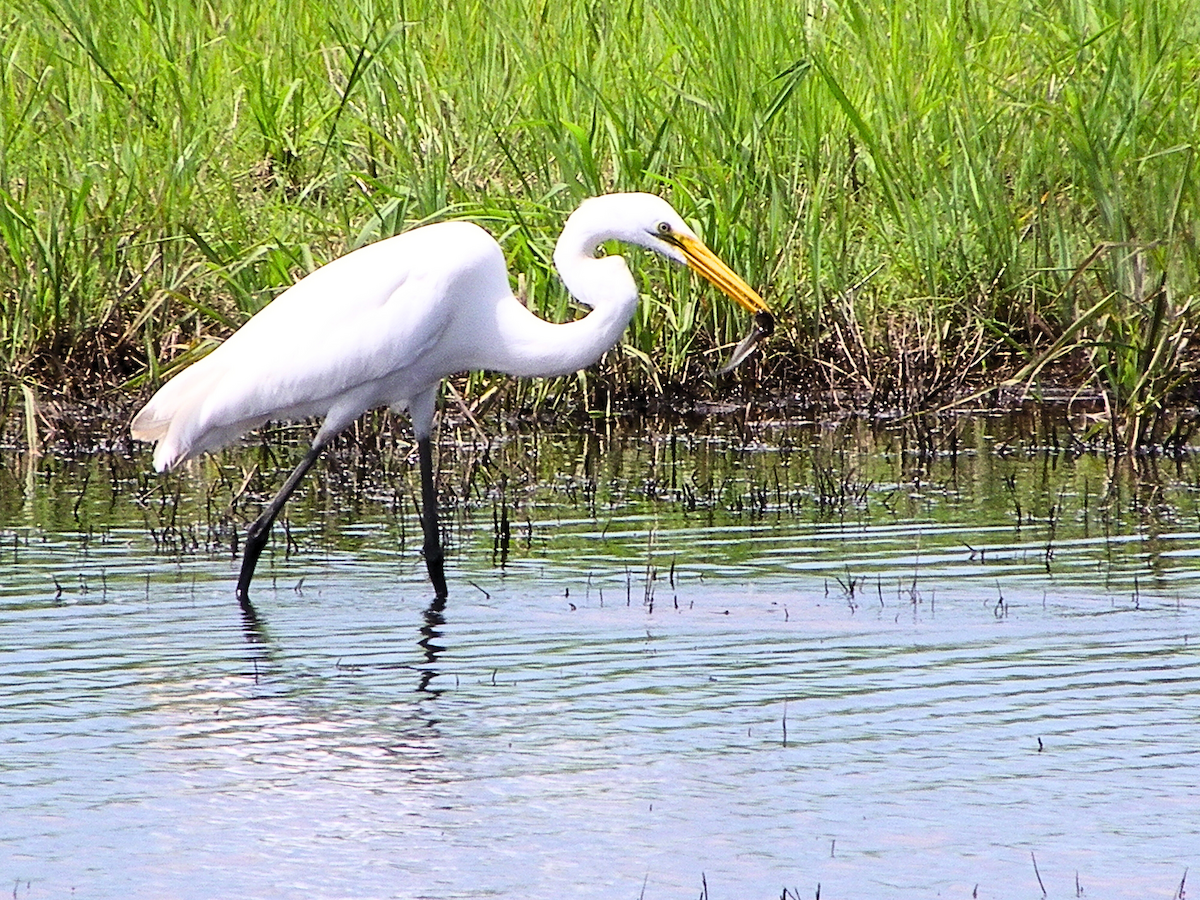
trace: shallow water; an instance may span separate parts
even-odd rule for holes
[[[301,497],[255,580],[258,624],[245,622],[232,595],[230,502],[249,466],[243,453],[176,481],[147,479],[144,459],[44,460],[32,475],[16,461],[0,477],[0,871],[18,897],[694,897],[814,897],[1014,897],[1061,896],[1171,897],[1200,858],[1200,538],[1194,461],[1121,469],[1100,458],[1043,451],[1013,437],[1029,424],[987,420],[963,425],[956,453],[914,453],[907,435],[784,425],[693,435],[513,438],[500,447],[445,450],[445,483],[455,499],[447,605],[433,604],[414,542],[410,482],[402,460],[367,471],[345,462]],[[239,518],[254,511],[257,486],[231,506]]]

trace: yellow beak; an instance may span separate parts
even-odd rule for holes
[[[671,236],[671,241],[681,250],[690,266],[750,313],[757,315],[764,313],[770,315],[770,311],[762,297],[713,253],[707,246],[697,239],[688,235],[675,234]]]

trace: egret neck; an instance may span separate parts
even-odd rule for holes
[[[504,334],[505,360],[497,369],[518,376],[534,375],[550,377],[569,374],[594,364],[606,351],[617,343],[636,310],[639,297],[636,283],[624,259],[616,255],[599,258],[595,255],[604,237],[579,235],[567,227],[558,242],[554,258],[560,276],[573,298],[592,309],[590,313],[575,321],[559,324],[542,320],[516,301],[504,304],[498,311],[500,331]]]

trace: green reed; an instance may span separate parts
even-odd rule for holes
[[[765,368],[789,361],[852,381],[878,406],[943,403],[963,376],[1040,375],[1058,361],[1108,398],[1115,420],[1168,402],[1186,370],[1200,264],[1195,247],[1198,5],[1108,0],[793,3],[780,0],[601,0],[581,6],[537,0],[350,2],[27,0],[0,14],[0,350],[5,382],[84,393],[160,379],[204,351],[303,274],[349,247],[449,216],[476,218],[498,236],[535,309],[558,319],[575,315],[549,261],[564,216],[585,196],[608,190],[652,190],[666,195],[729,263],[762,289],[781,317]],[[655,389],[668,382],[702,381],[746,323],[706,286],[648,257],[637,260],[646,299],[620,349],[584,377],[514,389],[532,403]],[[495,381],[478,375],[463,384],[480,394]],[[1124,429],[1139,443],[1156,429]]]

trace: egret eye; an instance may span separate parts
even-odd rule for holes
[[[660,234],[664,235],[668,235],[672,233],[672,229],[671,225],[667,222],[663,221],[658,224],[657,229]]]

